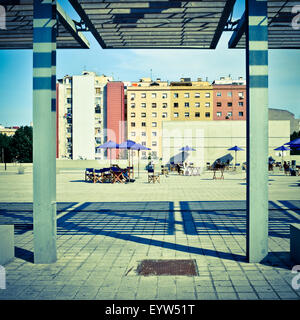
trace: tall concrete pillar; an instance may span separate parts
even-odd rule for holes
[[[247,258],[249,262],[260,262],[268,253],[268,30],[267,7],[267,1],[263,0],[246,0],[246,18],[248,22],[246,29],[246,64],[247,86]]]
[[[34,0],[33,33],[33,210],[34,232],[34,263],[51,263],[57,261],[56,236],[56,0]]]

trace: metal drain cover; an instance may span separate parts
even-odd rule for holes
[[[194,260],[178,260],[144,260],[138,265],[137,270],[138,275],[148,276],[153,275],[173,275],[194,276],[198,276],[196,261]]]

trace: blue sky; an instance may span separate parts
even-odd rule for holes
[[[226,49],[231,33],[224,33],[216,50],[103,50],[89,33],[84,33],[91,45],[91,49],[85,50],[57,50],[57,79],[61,78],[65,75],[81,74],[84,69],[111,76],[116,80],[127,81],[136,81],[143,77],[150,77],[151,71],[153,79],[160,78],[164,80],[176,80],[182,77],[200,78],[212,81],[220,77],[230,75],[235,78],[245,75],[245,50]],[[1,50],[0,55],[0,124],[5,126],[22,125],[29,125],[32,120],[32,50]],[[300,69],[299,58],[300,50],[269,50],[269,107],[286,109],[294,113],[300,119],[300,83],[299,79]],[[73,19],[77,15],[71,9],[66,0],[59,0],[61,4]],[[238,0],[235,9],[234,17],[239,17],[243,11],[243,1]]]

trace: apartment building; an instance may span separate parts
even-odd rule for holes
[[[212,83],[213,91],[213,120],[246,120],[246,81],[241,76],[238,80],[234,80],[229,77],[221,77],[220,80],[216,80]]]
[[[150,148],[152,156],[155,159],[161,157],[161,139],[162,121],[171,119],[170,114],[171,110],[170,105],[170,88],[168,82],[159,80],[153,81],[149,78],[142,78],[139,82],[131,83],[131,86],[127,86],[127,122],[128,138]],[[146,158],[148,155],[148,151],[141,151],[142,158]]]
[[[199,77],[197,81],[193,81],[189,78],[182,78],[177,82],[171,82],[169,88],[170,92],[171,114],[171,120],[179,121],[200,120],[213,120],[213,88],[209,82],[203,81]]]
[[[104,75],[99,76],[94,72],[85,71],[80,75],[66,76],[62,79],[58,80],[57,87],[57,158],[66,158],[75,160],[80,159],[102,159],[104,156],[104,149],[96,153],[95,148],[104,142],[104,108],[106,101],[105,87],[109,81],[113,81],[112,77],[108,77]]]

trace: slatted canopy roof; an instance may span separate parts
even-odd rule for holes
[[[0,49],[31,49],[33,41],[33,0],[2,0],[0,3],[5,9],[5,23],[6,29],[0,29]],[[58,29],[57,40],[57,48],[89,48],[89,44],[88,42],[81,32],[78,32],[74,21],[70,19],[58,3],[57,4]]]
[[[297,22],[296,19],[297,11],[293,12],[293,8],[297,5],[299,6],[300,2],[292,1],[267,1],[268,5],[268,33],[269,49],[300,49],[300,29],[297,29],[292,25],[293,19],[298,26],[299,26],[300,21]],[[245,33],[246,24],[245,13],[240,20],[238,25],[229,42],[229,48],[239,48],[237,49],[245,48],[246,44],[246,40]],[[300,13],[300,6],[299,11]]]
[[[204,0],[202,1],[158,0],[69,0],[85,24],[89,29],[102,47],[110,49],[117,48],[191,48],[214,49],[217,44],[235,4],[235,0],[222,1]]]

